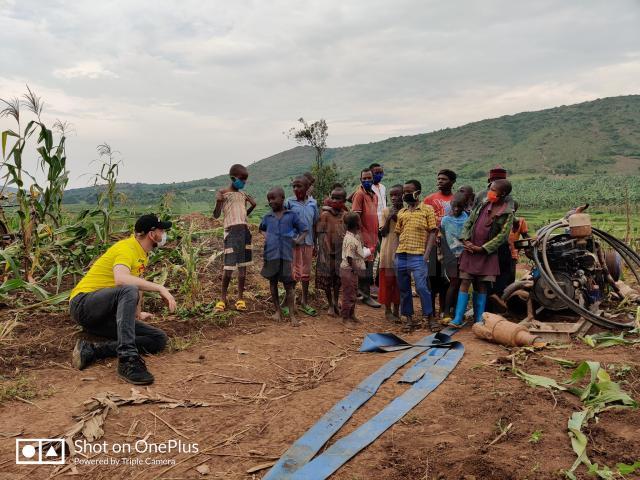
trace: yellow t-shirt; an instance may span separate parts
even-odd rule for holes
[[[96,291],[105,288],[115,287],[115,282],[113,270],[115,265],[123,265],[129,268],[132,275],[139,277],[143,274],[148,262],[147,254],[133,234],[131,237],[119,241],[113,245],[100,257],[96,261],[85,275],[72,291],[70,295],[70,299],[80,293],[87,293]]]

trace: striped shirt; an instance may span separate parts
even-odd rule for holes
[[[396,253],[420,254],[425,254],[426,241],[429,233],[437,228],[436,220],[434,210],[430,205],[420,204],[414,209],[403,208],[398,214],[398,218],[395,231],[399,236],[399,244]]]

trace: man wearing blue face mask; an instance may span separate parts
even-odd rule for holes
[[[387,204],[386,199],[386,190],[385,186],[381,183],[384,177],[384,171],[383,166],[378,163],[372,163],[369,168],[372,172],[373,176],[373,180],[372,191],[376,194],[378,201],[377,209],[378,219],[380,226],[382,223],[382,211],[386,208]]]
[[[161,222],[155,214],[141,216],[136,222],[134,235],[114,244],[96,261],[70,294],[70,312],[73,319],[88,333],[110,339],[100,343],[91,343],[78,339],[72,355],[72,366],[81,370],[100,359],[118,356],[118,376],[133,384],[151,384],[155,379],[149,371],[139,353],[158,353],[166,347],[167,337],[163,331],[141,321],[152,317],[150,313],[141,311],[142,292],[158,292],[172,313],[176,306],[175,299],[164,286],[146,280],[142,277],[148,261],[148,252],[166,243],[166,232],[171,226],[171,222]]]
[[[386,197],[386,187],[381,183],[384,176],[384,170],[382,165],[378,163],[372,163],[369,168],[371,169],[373,176],[373,180],[372,191],[376,194],[378,203],[377,208],[378,223],[380,227],[384,224],[382,219],[383,211],[387,206]],[[371,293],[372,297],[377,298],[378,292],[378,285],[379,281],[378,276],[378,269],[377,265],[378,261],[379,250],[382,240],[381,234],[379,235],[378,248],[374,255],[375,257],[374,261],[375,279],[371,289]]]
[[[370,168],[366,168],[361,171],[361,185],[352,196],[352,211],[359,214],[361,221],[361,231],[360,233],[363,245],[372,252],[370,256],[365,259],[366,270],[364,275],[360,278],[358,287],[363,297],[362,302],[367,305],[374,308],[379,308],[382,306],[371,297],[371,286],[373,282],[373,271],[374,255],[378,242],[379,225],[378,218],[378,199],[373,190],[374,181],[372,172]]]

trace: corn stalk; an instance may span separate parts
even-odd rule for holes
[[[113,150],[109,144],[104,143],[97,146],[97,151],[99,155],[100,171],[94,175],[94,186],[98,186],[103,182],[102,188],[98,196],[98,205],[103,214],[103,230],[102,235],[107,242],[111,234],[111,220],[115,207],[117,195],[116,191],[118,174],[122,159],[118,158],[119,152]]]
[[[183,274],[183,281],[180,290],[185,296],[185,305],[189,307],[194,305],[198,302],[198,298],[201,290],[201,285],[198,276],[198,266],[199,262],[200,248],[193,243],[193,224],[190,224],[188,232],[183,236],[179,250],[181,259],[183,264],[181,269]]]
[[[59,140],[55,143],[53,131],[46,126],[41,117],[45,103],[27,85],[27,92],[22,98],[0,99],[3,108],[0,112],[0,117],[12,117],[17,125],[17,130],[8,129],[2,132],[2,144],[3,166],[7,169],[3,191],[6,185],[16,185],[16,195],[17,211],[22,249],[18,254],[22,257],[24,273],[30,284],[35,283],[34,276],[35,270],[40,266],[41,240],[53,234],[47,222],[51,221],[57,228],[62,222],[61,206],[65,188],[68,182],[68,173],[66,169],[65,130],[69,126],[58,121],[53,126],[59,133]],[[27,142],[37,132],[36,149],[39,156],[38,164],[47,179],[45,185],[41,186],[33,176],[25,169],[24,160]],[[36,117],[27,123],[26,127],[22,131],[22,108],[30,112]],[[16,279],[23,279],[15,261],[11,265],[5,257],[6,267],[11,269]],[[12,146],[8,145],[9,137],[15,140]]]

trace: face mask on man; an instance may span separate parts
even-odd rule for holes
[[[364,189],[368,191],[371,191],[373,185],[373,181],[369,180],[361,180],[361,183]]]
[[[155,242],[154,248],[162,247],[166,244],[167,240],[167,233],[165,232],[163,232],[159,241],[156,241],[155,236],[154,239],[154,244]]]
[[[415,192],[411,193],[407,193],[403,195],[403,201],[408,204],[413,204],[417,202],[417,197],[419,194],[419,192]]]
[[[383,172],[373,173],[373,183],[376,184],[380,183],[382,180],[384,176],[384,174]]]
[[[233,186],[238,190],[242,190],[245,186],[245,181],[242,180],[235,177],[231,177],[232,183]]]

